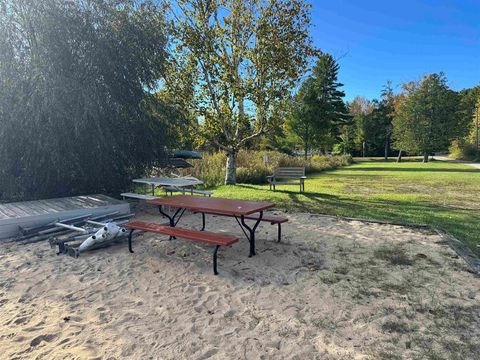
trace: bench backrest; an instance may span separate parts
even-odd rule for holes
[[[282,178],[299,178],[303,176],[305,176],[305,168],[303,167],[280,167],[275,169],[274,173],[275,177]]]

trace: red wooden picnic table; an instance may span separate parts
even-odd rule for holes
[[[170,226],[175,227],[186,209],[187,210],[202,214],[203,225],[202,230],[205,228],[205,214],[213,214],[223,216],[234,217],[249,240],[250,246],[249,257],[255,255],[255,232],[262,219],[264,210],[272,208],[276,205],[272,203],[231,199],[180,195],[165,197],[146,201],[147,203],[158,206],[161,214],[168,218],[170,222]],[[251,214],[258,214],[254,220],[256,220],[253,226],[246,225],[245,219],[252,219]],[[168,214],[163,209],[165,206],[177,209],[173,215]]]

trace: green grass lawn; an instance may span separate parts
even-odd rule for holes
[[[234,186],[220,186],[215,189],[215,196],[222,197],[273,201],[278,207],[293,211],[301,211],[349,217],[395,221],[414,224],[428,224],[448,232],[464,242],[478,255],[480,254],[480,170],[461,164],[436,161],[425,164],[415,160],[408,161],[398,164],[392,161],[369,160],[357,162],[351,166],[309,175],[307,180],[305,193],[299,193],[297,186],[278,186],[276,192],[269,191],[267,185],[255,185],[241,184]]]

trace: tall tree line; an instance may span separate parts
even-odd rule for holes
[[[395,153],[401,161],[401,154],[422,155],[425,162],[429,160],[429,155],[438,152],[447,152],[450,144],[457,139],[471,138],[473,123],[472,119],[476,101],[479,101],[480,87],[477,87],[456,92],[449,88],[446,76],[442,73],[425,75],[420,81],[411,81],[401,85],[401,90],[398,94],[394,92],[390,82],[382,90],[380,100],[369,100],[358,96],[348,104],[350,113],[353,117],[352,124],[342,125],[334,152],[340,153],[349,153],[356,156],[382,156],[386,159]]]

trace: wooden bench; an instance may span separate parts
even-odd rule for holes
[[[168,195],[169,192],[172,196],[173,192],[180,192],[184,194],[189,193],[193,195],[194,194],[198,194],[210,197],[213,195],[213,192],[203,190],[199,190],[190,188],[182,188],[171,186],[165,186],[164,189]]]
[[[130,229],[128,240],[129,251],[133,254],[132,243],[132,235],[135,230],[138,230],[162,234],[170,236],[170,239],[178,237],[181,238],[194,241],[203,242],[209,244],[215,245],[215,249],[213,255],[213,270],[215,275],[218,275],[217,268],[217,253],[220,246],[229,246],[238,241],[238,238],[227,234],[220,234],[211,232],[194,230],[169,226],[141,221],[133,221],[124,225],[125,228]]]
[[[306,178],[305,173],[305,167],[280,167],[275,169],[273,175],[267,176],[267,180],[269,184],[271,190],[275,190],[276,185],[280,184],[285,185],[300,185],[300,192],[305,190],[304,186],[304,182]],[[295,182],[291,181],[292,179],[299,180]]]
[[[151,195],[143,194],[133,193],[127,192],[129,193],[123,193],[119,194],[124,198],[122,199],[128,198],[132,198],[142,200],[152,200],[157,198],[159,197]]]
[[[271,225],[277,225],[278,229],[277,242],[281,242],[281,224],[288,222],[288,218],[282,216],[278,216],[263,214],[261,221],[264,222],[270,222]],[[206,212],[207,214],[214,215],[231,217],[235,217],[230,214],[219,212]],[[258,220],[260,215],[256,214],[251,215],[247,215],[243,217],[246,219],[253,220]],[[202,230],[206,229],[205,228],[205,212],[202,212]]]

